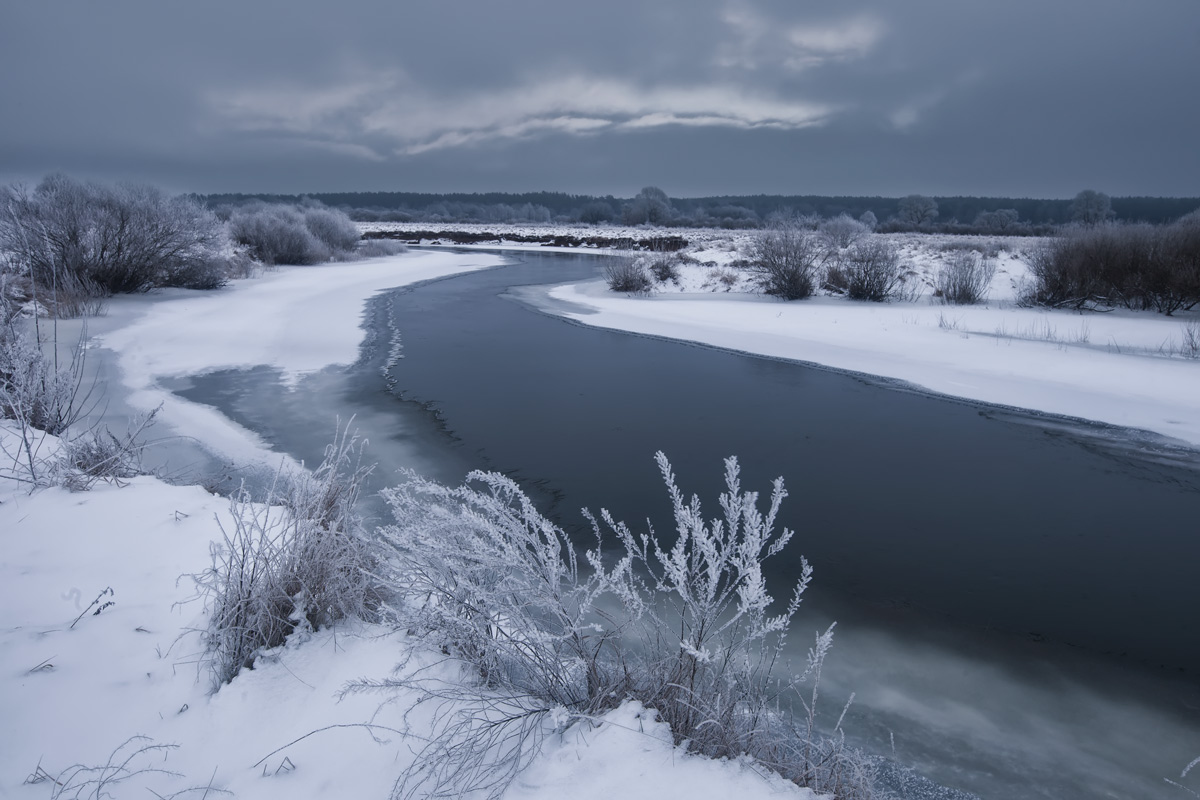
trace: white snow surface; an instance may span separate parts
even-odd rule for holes
[[[208,407],[186,401],[161,386],[162,379],[266,365],[279,369],[285,383],[293,384],[300,376],[332,366],[353,363],[364,335],[361,323],[365,300],[378,291],[498,265],[503,258],[483,253],[463,254],[422,251],[355,262],[299,267],[281,267],[212,292],[168,290],[149,298],[130,298],[113,301],[110,316],[130,316],[132,321],[98,337],[100,344],[115,351],[130,406],[146,413],[162,405],[157,424],[200,440],[211,452],[241,463],[264,461],[269,451],[257,436]]]
[[[360,678],[386,679],[412,645],[401,632],[357,622],[294,637],[214,693],[204,665],[199,629],[205,625],[205,611],[188,577],[210,566],[209,546],[231,522],[230,503],[197,487],[170,486],[152,477],[139,477],[122,487],[103,485],[83,494],[52,488],[29,492],[15,481],[0,481],[0,610],[0,798],[52,797],[57,779],[64,797],[153,797],[221,797],[220,789],[240,798],[385,798],[422,743],[398,732],[413,698],[403,695],[384,707],[382,694],[340,694],[347,683]],[[813,794],[742,762],[718,762],[687,755],[672,745],[668,729],[642,708],[627,703],[595,723],[580,723],[546,739],[544,750],[505,796],[525,800],[640,798],[816,798]],[[0,446],[15,449],[13,424],[0,421]],[[87,605],[108,587],[112,604],[96,614]],[[419,650],[409,668],[433,664],[434,657]],[[84,783],[107,777],[125,779],[102,787]],[[92,769],[124,764],[130,774]],[[445,664],[439,667],[448,680],[462,677]],[[424,717],[416,714],[417,735]]]

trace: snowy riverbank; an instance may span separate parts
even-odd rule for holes
[[[871,303],[826,296],[788,303],[753,293],[744,275],[726,266],[736,257],[736,244],[705,243],[688,253],[697,263],[680,265],[680,280],[661,284],[650,296],[628,296],[610,292],[602,281],[556,287],[548,292],[554,312],[588,325],[688,341],[899,380],[936,393],[1151,432],[1194,447],[1200,444],[1200,359],[1188,347],[1189,323],[1194,331],[1200,317],[1196,311],[1169,317],[1152,312],[1087,313],[1016,306],[1015,299],[1028,275],[1027,253],[1036,239],[981,239],[974,243],[981,249],[1001,248],[986,302],[972,307],[935,304],[928,289],[917,300]],[[972,246],[973,240],[896,234],[895,241],[919,284],[927,287],[950,247]]]
[[[419,752],[430,721],[423,711],[405,718],[416,695],[396,695],[387,703],[373,693],[341,695],[353,679],[385,679],[412,648],[401,632],[357,622],[297,634],[214,694],[200,633],[208,617],[191,576],[211,567],[210,549],[233,524],[230,502],[194,486],[173,486],[148,475],[78,493],[0,479],[0,608],[0,715],[6,723],[0,746],[0,797],[157,796],[320,797],[385,797]],[[163,380],[218,369],[271,365],[289,379],[357,358],[363,302],[376,291],[494,265],[493,256],[422,252],[362,263],[281,269],[213,293],[177,291],[115,301],[100,340],[115,353],[123,387],[111,386],[135,410],[162,406],[158,423],[236,460],[278,458],[259,438],[206,407],[186,402],[163,387]],[[505,795],[528,800],[627,797],[815,797],[810,793],[743,762],[720,762],[688,756],[673,745],[667,727],[628,703],[598,720],[551,734],[539,756]],[[21,443],[12,422],[0,423],[0,450],[19,454]],[[453,681],[463,678],[443,663],[432,673]],[[409,670],[431,661],[418,651]],[[56,443],[47,440],[41,455],[52,455]]]
[[[411,735],[400,735],[413,695],[399,695],[385,706],[375,693],[341,695],[351,680],[388,678],[410,647],[402,633],[363,623],[342,623],[331,629],[293,635],[286,646],[263,654],[251,669],[213,693],[199,632],[207,616],[189,576],[210,567],[209,547],[232,523],[229,501],[196,487],[171,486],[149,476],[77,494],[53,487],[32,492],[12,481],[0,481],[0,530],[5,556],[0,566],[0,676],[0,715],[5,720],[0,749],[0,796],[18,798],[116,796],[229,796],[260,798],[385,797],[419,751],[427,717],[417,713]],[[505,796],[525,799],[687,796],[691,798],[815,797],[746,764],[717,762],[685,755],[672,745],[668,729],[629,703],[606,716],[599,725],[580,724],[548,739],[544,751]],[[0,423],[0,445],[14,450],[12,423]],[[433,661],[419,652],[408,669]],[[437,668],[449,681],[457,678],[446,665]]]
[[[496,239],[461,248],[576,252],[580,249],[521,243],[505,237],[585,236],[599,232],[611,237],[681,236],[689,241],[677,280],[658,284],[647,297],[611,293],[602,281],[557,287],[547,292],[546,310],[588,325],[687,341],[898,380],[927,391],[980,402],[1087,420],[1153,434],[1192,448],[1200,446],[1200,309],[1168,317],[1152,311],[1078,312],[1017,305],[1017,299],[1029,280],[1029,257],[1042,241],[1033,237],[886,234],[878,236],[896,245],[920,296],[904,301],[869,304],[826,295],[788,303],[757,294],[747,272],[736,267],[747,255],[755,231],[695,229],[447,224],[444,229],[479,236],[494,233]],[[953,254],[974,249],[994,257],[997,267],[984,303],[972,306],[943,305],[932,298],[936,272]],[[360,228],[397,233],[436,226],[407,223],[363,223]],[[449,238],[424,240],[424,244],[450,244]]]
[[[135,411],[148,412],[161,405],[157,430],[195,438],[220,457],[243,463],[276,458],[259,437],[209,407],[184,400],[162,385],[169,379],[228,369],[247,369],[266,364],[276,369],[285,385],[330,366],[353,363],[365,334],[361,326],[365,300],[378,292],[502,264],[502,257],[481,253],[469,255],[424,251],[357,262],[275,269],[216,291],[165,290],[155,295],[114,299],[96,343],[116,353],[121,393]]]

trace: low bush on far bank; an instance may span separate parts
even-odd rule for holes
[[[232,211],[228,224],[230,234],[234,241],[245,247],[255,259],[267,265],[311,265],[333,260],[346,260],[353,257],[360,238],[357,227],[343,212],[322,207],[302,207],[265,203],[240,207]]]
[[[756,283],[764,293],[786,300],[804,299],[812,295],[830,251],[817,235],[798,224],[781,224],[758,235],[752,242],[747,269],[753,274]]]
[[[904,269],[896,246],[881,239],[867,238],[848,247],[827,270],[824,284],[826,288],[846,295],[849,299],[882,302],[893,299],[903,282]]]
[[[986,299],[988,289],[995,274],[996,268],[995,260],[975,251],[956,250],[950,253],[947,260],[937,271],[934,278],[935,284],[935,298],[946,304],[963,305],[970,305],[979,303]]]
[[[1195,212],[1170,225],[1154,226],[1143,224],[1107,224],[1069,229],[1036,251],[1030,265],[1034,283],[1028,299],[1035,304],[1074,309],[1122,307],[1139,310],[1152,309],[1167,315],[1196,307],[1200,302],[1200,212]]]
[[[649,292],[653,287],[653,281],[638,260],[622,257],[617,257],[605,265],[605,279],[611,291],[635,294],[643,294]]]

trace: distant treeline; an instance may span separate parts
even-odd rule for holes
[[[376,192],[318,193],[306,195],[218,194],[197,197],[210,207],[236,206],[251,202],[296,203],[308,198],[345,211],[356,221],[511,223],[540,223],[647,224],[736,228],[756,228],[785,217],[833,218],[843,214],[858,219],[868,218],[882,230],[920,229],[964,233],[982,232],[1043,233],[1052,227],[1077,220],[1077,200],[955,196],[918,199],[933,202],[934,215],[915,224],[911,215],[912,198],[799,195],[737,195],[673,199],[660,190],[650,186],[632,198],[568,194],[556,192],[505,193],[454,193]],[[1200,207],[1200,198],[1116,197],[1110,199],[1114,219],[1131,222],[1169,223]]]

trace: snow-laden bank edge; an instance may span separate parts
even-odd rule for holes
[[[825,295],[788,303],[749,292],[746,279],[728,266],[737,248],[706,243],[689,253],[699,264],[681,264],[679,280],[660,284],[648,297],[613,294],[602,281],[564,285],[543,291],[543,309],[586,325],[685,341],[903,381],[932,393],[1151,432],[1194,448],[1200,445],[1200,361],[1185,349],[1189,324],[1196,326],[1200,313],[1194,312],[1168,317],[1152,312],[1118,311],[1082,314],[1070,311],[1019,307],[1013,301],[1028,277],[1027,252],[1002,250],[986,304],[971,306],[938,305],[927,295],[914,300],[874,304]],[[937,237],[894,237],[919,280],[928,282],[943,255]]]
[[[6,723],[0,750],[0,795],[29,797],[155,794],[165,797],[233,795],[244,797],[386,796],[421,751],[421,730],[432,722],[414,693],[395,692],[384,702],[369,693],[342,695],[354,680],[394,677],[397,663],[452,685],[468,676],[392,628],[349,620],[315,632],[302,629],[213,694],[203,636],[209,617],[192,576],[212,565],[211,548],[235,528],[236,504],[193,486],[175,486],[144,476],[96,484],[91,492],[72,493],[56,487],[33,490],[19,480],[0,480],[0,607],[5,609],[0,629],[0,715]],[[216,294],[176,292],[118,303],[102,343],[115,352],[133,408],[159,408],[162,423],[230,457],[265,457],[263,444],[213,411],[177,399],[161,386],[163,379],[219,369],[272,365],[289,380],[326,366],[353,361],[363,333],[357,324],[364,300],[375,291],[496,264],[493,256],[424,253],[381,262],[279,270]],[[670,730],[635,703],[626,703],[599,718],[549,733],[539,756],[508,790],[507,797],[659,797],[681,792],[690,797],[816,796],[747,761],[715,761],[691,756],[673,744]],[[0,453],[21,453],[23,432],[12,422],[0,422]],[[43,436],[41,454],[51,458],[59,445]]]
[[[214,454],[242,464],[278,460],[261,438],[210,407],[186,401],[163,386],[164,380],[230,369],[248,369],[266,364],[278,370],[287,385],[327,367],[354,363],[364,334],[361,324],[366,299],[378,292],[501,265],[504,257],[482,253],[463,254],[424,251],[356,262],[297,267],[281,267],[254,278],[233,281],[224,289],[206,292],[170,289],[149,297],[124,297],[110,302],[108,330],[96,337],[99,345],[116,352],[123,392],[134,411],[147,412],[162,406],[157,419],[159,430],[193,438]]]
[[[403,633],[381,626],[348,621],[325,630],[295,634],[214,694],[202,660],[206,613],[189,576],[210,564],[209,548],[233,523],[229,501],[196,487],[173,486],[147,476],[77,494],[53,487],[30,493],[13,481],[0,481],[0,529],[5,556],[0,568],[0,675],[0,716],[5,720],[0,749],[0,797],[90,796],[96,788],[120,796],[161,796],[316,797],[386,797],[423,743],[400,733],[415,695],[399,693],[381,708],[377,695],[341,693],[352,680],[387,677],[413,648]],[[816,796],[744,762],[718,762],[689,756],[673,745],[669,730],[636,704],[625,704],[594,723],[580,723],[547,739],[544,750],[505,796],[537,800],[566,796],[585,798],[686,796],[696,798],[791,796],[801,798]],[[405,669],[432,668],[450,682],[464,678],[455,669],[418,649]],[[9,449],[17,447],[15,426],[4,421],[0,433]],[[421,711],[406,721],[419,727],[428,720]]]

